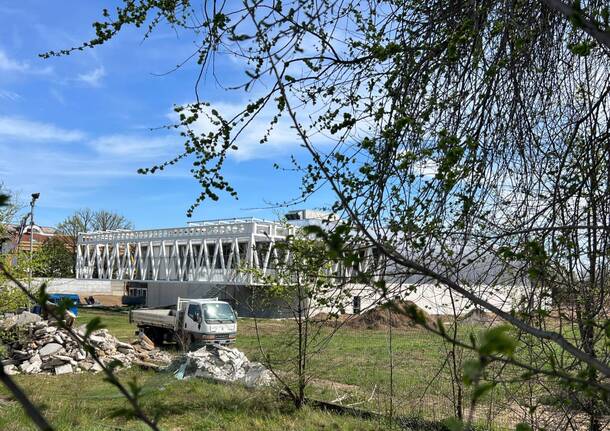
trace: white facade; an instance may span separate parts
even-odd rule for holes
[[[85,233],[79,234],[77,249],[76,279],[83,281],[139,281],[147,283],[147,305],[152,306],[169,305],[178,297],[220,295],[224,298],[239,297],[241,301],[246,301],[248,289],[257,284],[250,272],[241,270],[247,268],[257,268],[264,274],[273,267],[273,262],[279,259],[288,259],[290,256],[279,256],[275,243],[282,241],[298,227],[277,222],[254,219],[231,219],[188,223],[186,227],[133,231],[129,230]],[[410,300],[432,314],[452,314],[454,309],[468,311],[470,303],[458,295],[449,295],[449,289],[422,280],[416,283],[418,288],[413,292],[410,283],[399,283],[391,277],[387,277],[388,298],[398,298]],[[508,310],[514,305],[524,290],[519,286],[498,286],[495,282],[493,286],[482,284],[472,286],[473,291],[501,309]],[[384,300],[373,288],[358,284],[349,285],[349,294],[346,299],[345,310],[352,313],[355,303],[358,309],[363,311]],[[333,268],[332,272],[348,279],[356,272],[369,270],[376,260],[371,249],[366,249],[357,268]],[[302,211],[290,221],[311,224],[311,214]],[[74,290],[74,286],[66,286],[66,290]],[[323,308],[319,311],[330,311]]]
[[[474,306],[471,301],[454,292],[450,295],[450,288],[431,283],[422,283],[417,285],[415,289],[411,287],[407,288],[400,284],[389,282],[387,285],[388,291],[385,298],[377,291],[369,286],[361,285],[350,285],[348,288],[351,298],[346,298],[343,302],[344,309],[350,314],[368,310],[390,299],[398,298],[412,302],[431,315],[453,315],[462,316],[473,310]],[[514,285],[496,285],[492,287],[488,285],[467,286],[467,288],[481,298],[502,310],[508,312],[517,304],[523,292],[522,286]],[[316,306],[316,312],[335,312],[337,307]],[[355,307],[355,298],[357,298],[357,311]]]
[[[85,279],[197,282],[231,285],[253,284],[252,275],[239,270],[245,266],[258,268],[265,272],[273,258],[278,258],[274,242],[284,240],[292,228],[276,222],[254,219],[232,219],[190,223],[187,227],[131,231],[114,231],[85,233],[79,234],[77,250],[76,279]]]

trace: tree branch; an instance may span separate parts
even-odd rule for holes
[[[16,383],[12,380],[10,376],[4,372],[4,368],[0,365],[0,380],[14,396],[24,409],[27,415],[41,431],[52,431],[53,429],[51,425],[47,421],[38,408],[31,402],[27,396]]]
[[[286,88],[283,81],[283,74],[278,69],[275,60],[270,55],[269,60],[280,91],[285,103],[286,109],[304,146],[308,151],[335,193],[352,221],[356,224],[359,231],[384,255],[398,264],[414,270],[422,275],[427,276],[443,284],[478,305],[492,312],[521,330],[538,338],[552,341],[569,353],[606,376],[610,377],[610,367],[575,346],[560,334],[536,328],[522,321],[511,314],[502,310],[489,302],[469,291],[457,282],[403,256],[394,250],[388,248],[382,243],[378,241],[362,223],[351,207],[349,201],[341,191],[335,179],[321,159],[298,120],[295,112],[291,105]],[[266,37],[263,41],[265,50],[270,51]],[[251,12],[253,23],[257,25],[253,13]]]
[[[569,19],[575,17],[579,18],[580,27],[588,34],[599,43],[603,45],[607,48],[610,48],[610,33],[600,30],[599,28],[593,19],[586,15],[580,10],[560,0],[542,0],[542,2],[550,9],[560,13],[560,14]]]

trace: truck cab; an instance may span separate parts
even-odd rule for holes
[[[170,308],[144,309],[131,310],[129,314],[129,322],[137,325],[139,334],[143,333],[156,344],[161,344],[166,341],[178,341],[186,351],[194,343],[217,344],[231,344],[235,342],[237,327],[237,316],[228,302],[218,300],[218,298],[194,299],[178,298],[176,306]]]
[[[178,298],[177,310],[178,318],[177,326],[184,332],[191,335],[192,341],[210,344],[214,343],[219,344],[229,344],[235,342],[237,326],[237,319],[235,313],[230,305],[226,302],[220,301],[216,298],[210,299],[184,299]]]

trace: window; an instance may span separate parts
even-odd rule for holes
[[[353,313],[355,314],[359,314],[361,310],[361,300],[360,296],[354,296],[353,299],[353,305],[352,303],[353,309]]]
[[[189,304],[188,309],[188,315],[193,321],[197,321],[199,320],[199,316],[201,316],[201,308],[199,305],[195,304]]]
[[[205,304],[204,307],[205,313],[205,317],[206,321],[223,321],[227,320],[233,322],[235,318],[233,311],[229,304],[225,303],[213,303],[211,304]]]

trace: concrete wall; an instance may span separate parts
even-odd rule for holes
[[[279,304],[253,297],[253,289],[248,286],[231,286],[198,282],[178,282],[150,281],[142,283],[147,285],[147,306],[152,307],[175,305],[177,297],[192,298],[204,298],[217,297],[230,303],[240,316],[251,316],[255,313],[259,317],[285,317],[288,310]],[[388,285],[389,297],[398,297],[412,301],[430,314],[449,315],[453,313],[452,298],[447,288],[429,284],[417,285],[415,291],[396,285]],[[125,281],[110,280],[54,279],[48,281],[48,293],[75,293],[81,296],[111,295],[120,298],[125,292]],[[518,286],[474,286],[470,289],[496,306],[506,311],[511,309],[523,293],[523,288]],[[374,306],[382,299],[373,289],[360,285],[352,285],[345,301],[345,309],[348,314],[353,312],[352,304],[354,296],[360,296],[361,311]],[[455,306],[459,311],[466,312],[471,308],[470,302],[454,293]],[[325,307],[319,307],[317,311],[326,312],[331,310]],[[33,285],[39,285],[45,280],[35,279]]]
[[[470,301],[459,295],[445,287],[432,284],[419,284],[414,290],[406,286],[388,284],[388,298],[398,298],[411,301],[428,313],[434,315],[452,315],[455,309],[459,315],[469,312],[473,307]],[[471,291],[495,306],[505,311],[510,311],[517,303],[524,291],[523,286],[493,285],[495,286],[482,285],[468,287]],[[353,285],[348,288],[344,305],[346,313],[353,313],[353,298],[356,296],[360,297],[361,309],[363,311],[375,306],[384,299],[373,289],[362,285]],[[322,312],[336,311],[328,307],[320,306],[317,311]]]
[[[400,296],[413,302],[431,314],[442,315],[452,315],[455,308],[459,314],[463,314],[473,309],[472,303],[465,298],[445,287],[432,284],[423,284],[418,286],[414,292],[406,291]],[[506,285],[499,284],[495,285],[484,285],[464,286],[471,292],[495,306],[505,311],[510,311],[518,302],[524,292],[523,286],[517,285]]]
[[[148,286],[147,295],[147,307],[155,307],[175,305],[178,297],[189,298],[210,298],[217,297],[221,300],[228,301],[240,317],[251,317],[255,315],[258,317],[270,317],[274,318],[287,316],[286,310],[278,304],[268,301],[261,302],[254,299],[252,288],[248,286],[222,285],[218,285],[201,282],[145,282]]]
[[[33,285],[38,286],[47,281],[47,293],[74,293],[81,296],[96,295],[103,295],[122,296],[124,291],[125,282],[116,280],[90,280],[76,279],[60,278],[48,280],[38,278],[33,280]]]
[[[202,298],[218,296],[219,286],[195,282],[160,282],[148,281],[146,283],[148,287],[147,292],[146,305],[149,307],[160,307],[164,306],[175,305],[178,297],[191,298]]]

